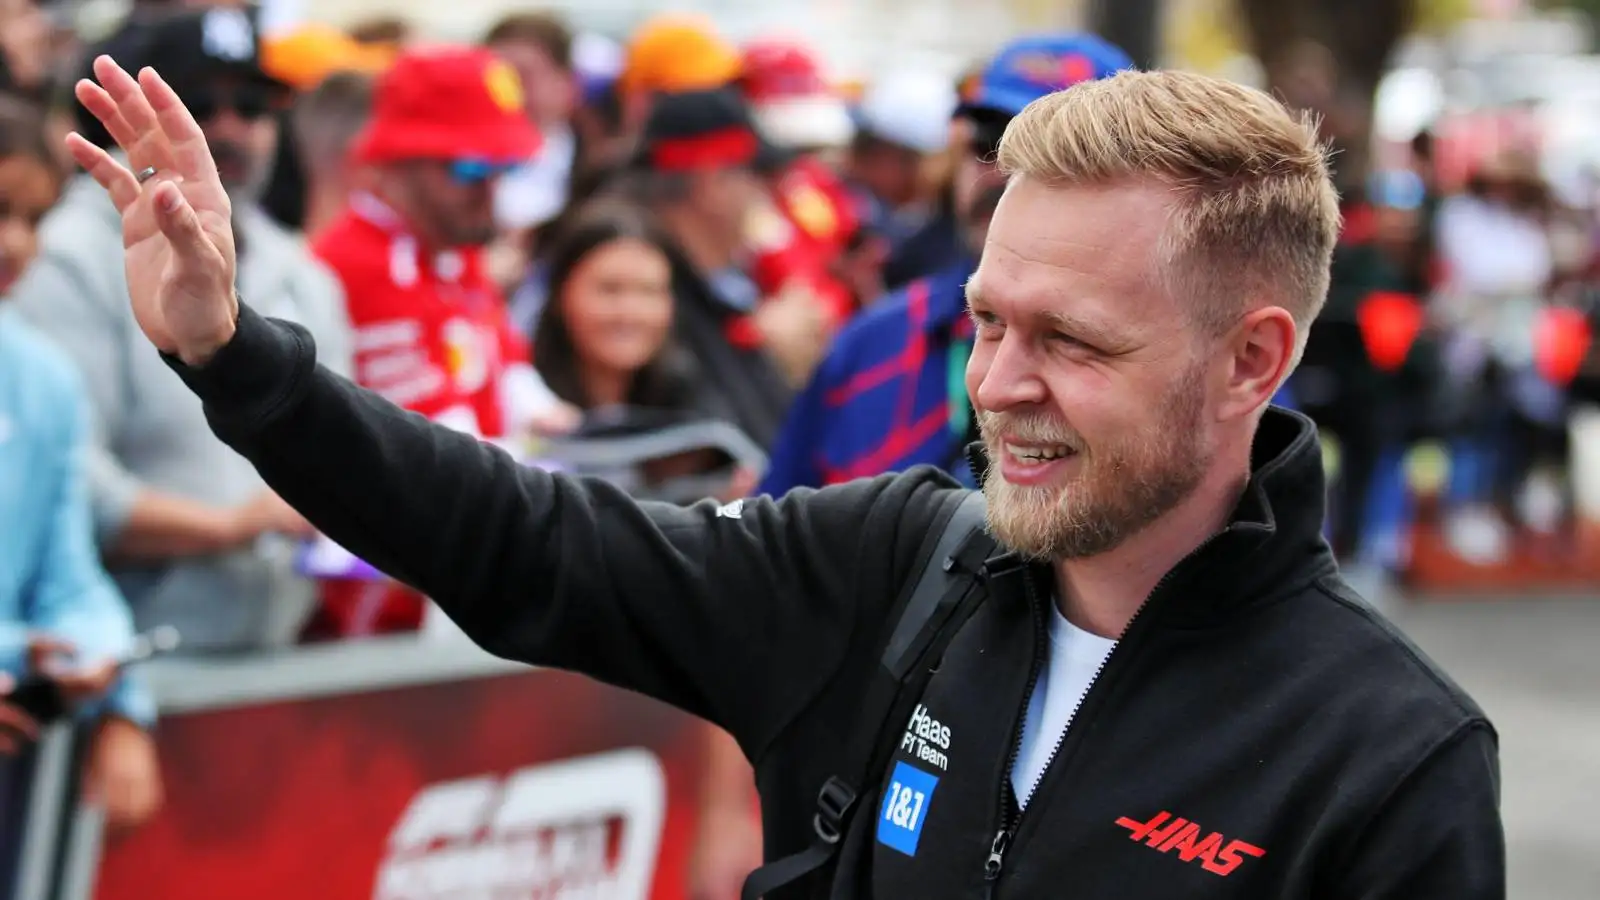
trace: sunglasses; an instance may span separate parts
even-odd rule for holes
[[[180,98],[197,121],[204,122],[214,117],[224,110],[230,110],[242,119],[253,121],[274,113],[279,108],[280,94],[268,87],[261,85],[244,84],[227,86],[205,85],[189,87],[180,92]]]
[[[517,168],[519,164],[513,163],[493,162],[475,159],[458,159],[447,162],[447,168],[451,177],[456,183],[466,186],[478,185],[505,174]]]

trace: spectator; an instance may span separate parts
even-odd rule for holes
[[[15,290],[16,309],[69,352],[84,376],[92,402],[90,482],[102,547],[138,625],[176,624],[191,648],[243,650],[287,640],[310,607],[311,585],[294,575],[292,547],[263,537],[301,534],[310,528],[266,488],[252,466],[213,436],[200,404],[138,338],[125,292],[120,219],[109,200],[88,175],[78,175],[42,226],[40,258]],[[165,78],[197,113],[230,194],[240,255],[239,291],[277,316],[297,320],[311,329],[319,343],[319,359],[335,371],[348,372],[349,332],[339,285],[294,238],[264,214],[253,198],[263,183],[278,134],[270,111],[282,90],[260,71],[254,23],[242,9],[208,9],[139,18],[100,49],[131,69],[158,63]],[[112,137],[82,108],[79,129],[93,142],[112,147]]]
[[[1382,582],[1404,562],[1409,511],[1402,451],[1419,435],[1432,409],[1431,348],[1421,335],[1422,313],[1419,298],[1408,293],[1407,271],[1421,187],[1403,171],[1376,174],[1359,205],[1346,197],[1346,222],[1369,222],[1370,228],[1346,228],[1333,254],[1327,302],[1310,332],[1302,362],[1294,377],[1302,409],[1316,421],[1324,434],[1338,437],[1338,478],[1331,488],[1330,542],[1346,571],[1367,577],[1371,596],[1381,596]]]
[[[95,720],[88,760],[87,796],[104,805],[111,825],[132,826],[148,818],[161,803],[161,783],[149,729],[156,717],[153,699],[132,676],[120,677],[109,661],[129,649],[133,635],[129,612],[103,568],[96,552],[86,476],[90,415],[83,385],[70,359],[0,301],[0,516],[8,525],[0,531],[0,668],[13,683],[33,671],[52,675],[71,700],[105,699],[86,710]],[[55,201],[61,185],[36,112],[9,97],[0,104],[0,299],[7,295],[36,251],[38,222]],[[17,722],[14,709],[3,716],[9,725]]]
[[[336,85],[324,93],[333,107],[320,114],[309,149],[296,121],[304,94],[315,91],[332,75],[347,83],[349,76],[375,76],[391,63],[393,55],[387,48],[359,44],[341,32],[322,25],[307,25],[263,39],[262,68],[273,78],[289,87],[300,96],[290,109],[280,112],[281,126],[293,139],[279,141],[272,179],[263,197],[263,205],[285,228],[310,234],[324,225],[333,212],[342,206],[347,177],[346,152],[353,136],[364,120],[365,108],[341,101],[351,99],[338,92],[348,89]]]
[[[972,145],[974,124],[969,116],[956,116],[948,125],[946,155],[939,162],[940,177],[935,179],[934,202],[927,221],[909,235],[895,243],[882,267],[882,276],[887,291],[899,291],[916,279],[931,276],[948,266],[950,260],[960,258],[969,253],[961,209],[955,194],[955,174],[966,167],[967,156]],[[986,69],[977,67],[964,74],[959,81],[956,100],[977,94]],[[992,135],[984,135],[984,143],[988,143]]]
[[[357,330],[356,380],[395,402],[463,431],[485,438],[517,442],[535,431],[570,428],[577,414],[553,396],[532,367],[524,338],[511,327],[500,293],[485,271],[482,248],[496,236],[492,197],[499,177],[535,153],[540,135],[526,118],[516,73],[486,49],[449,47],[404,52],[378,81],[371,116],[353,149],[355,163],[369,168],[369,190],[356,193],[315,242],[315,252],[335,270],[348,291],[350,316]],[[307,632],[311,638],[416,630],[425,608],[420,596],[397,584],[342,581],[327,584],[320,613]]]
[[[877,272],[876,246],[865,246],[851,199],[833,166],[821,158],[848,145],[855,127],[845,103],[825,81],[819,61],[804,47],[780,40],[751,43],[745,50],[739,86],[750,107],[759,134],[778,148],[761,172],[768,190],[762,216],[750,216],[751,274],[763,294],[776,295],[794,286],[811,293],[827,314],[834,330],[847,320],[861,300],[869,300],[881,293]]]
[[[585,31],[575,34],[572,47],[573,67],[581,98],[575,107],[572,122],[579,153],[575,164],[571,194],[585,197],[588,188],[625,155],[617,148],[626,148],[629,136],[624,133],[623,115],[617,85],[623,68],[625,51],[621,44],[597,33]]]
[[[0,91],[36,100],[42,99],[50,72],[52,43],[51,36],[52,28],[48,17],[34,0],[0,0]]]
[[[351,147],[371,116],[375,78],[363,72],[343,71],[331,74],[297,100],[290,120],[294,142],[298,144],[305,176],[305,213],[303,230],[313,240],[344,210],[354,192],[366,187],[363,168],[351,159]]]
[[[1506,441],[1513,429],[1526,437],[1558,426],[1564,420],[1565,398],[1559,390],[1539,377],[1533,365],[1531,331],[1557,272],[1547,224],[1552,202],[1535,160],[1509,152],[1489,161],[1470,180],[1468,193],[1442,201],[1436,220],[1436,244],[1445,276],[1429,310],[1447,333],[1445,355],[1449,382],[1459,390],[1457,407],[1462,413],[1451,452],[1451,481],[1447,493],[1452,507],[1445,521],[1445,536],[1458,556],[1477,565],[1500,563],[1509,557],[1511,506],[1526,470],[1515,443]]]
[[[857,110],[858,130],[851,146],[845,169],[863,227],[886,241],[891,254],[931,221],[933,210],[925,189],[925,174],[932,158],[949,148],[950,120],[958,99],[952,86],[944,79],[930,73],[910,70],[895,72],[870,83]]]
[[[673,12],[655,16],[640,25],[626,46],[623,67],[616,84],[625,133],[636,138],[645,128],[655,98],[663,94],[705,91],[731,86],[740,74],[741,58],[737,48],[720,35],[715,23],[705,16]]]
[[[792,394],[783,372],[805,369],[819,356],[827,338],[824,316],[809,295],[799,294],[764,300],[744,269],[745,218],[764,188],[754,172],[762,146],[744,106],[732,91],[714,90],[661,95],[653,106],[642,139],[634,187],[647,208],[658,216],[686,260],[674,280],[678,329],[684,344],[702,366],[714,414],[735,424],[764,448],[771,445]]]
[[[685,411],[695,408],[695,392],[699,387],[691,362],[672,341],[673,308],[671,251],[664,235],[651,225],[643,212],[625,206],[607,205],[581,212],[557,237],[546,260],[552,300],[544,307],[534,338],[533,357],[542,376],[557,396],[583,410],[623,406]]]
[[[1031,101],[1079,82],[1106,77],[1133,65],[1122,51],[1089,34],[1029,36],[1007,46],[986,66],[956,112],[970,136],[953,183],[953,200],[964,230],[964,253],[939,274],[912,284],[901,293],[877,302],[838,336],[826,359],[791,410],[760,490],[778,496],[797,486],[820,486],[929,463],[951,470],[970,484],[971,477],[961,451],[977,435],[961,376],[972,340],[964,290],[1005,183],[994,171],[995,153],[1007,123]]]
[[[538,152],[525,163],[502,178],[496,193],[496,216],[502,227],[519,233],[551,221],[567,205],[569,185],[579,153],[572,121],[579,101],[578,80],[573,67],[574,36],[557,16],[545,12],[517,13],[500,20],[489,31],[483,43],[515,69],[523,85],[525,113],[543,138]]]
[[[672,289],[675,253],[665,235],[636,207],[603,201],[577,213],[556,237],[547,260],[553,300],[543,309],[532,352],[542,375],[558,397],[591,414],[588,418],[600,430],[662,427],[715,417],[716,395],[706,396],[710,383],[673,338],[674,303]],[[727,484],[718,486],[717,496],[732,500],[746,496],[755,485],[756,473],[732,469],[728,455],[710,447],[648,459],[637,466],[645,493],[668,480],[693,475],[698,481],[727,477]]]

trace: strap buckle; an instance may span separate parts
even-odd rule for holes
[[[818,837],[827,844],[835,844],[841,839],[845,820],[853,809],[858,798],[855,790],[837,776],[831,776],[823,786],[818,796],[818,811],[814,818],[814,829]]]

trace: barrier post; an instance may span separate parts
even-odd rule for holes
[[[27,798],[22,807],[22,821],[7,824],[17,829],[19,844],[15,849],[13,877],[10,886],[9,900],[50,900],[70,789],[76,780],[72,776],[74,728],[69,722],[45,728],[29,759],[18,760],[25,772]],[[20,804],[11,804],[8,813]]]

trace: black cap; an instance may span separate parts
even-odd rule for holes
[[[275,87],[287,89],[267,74],[261,66],[261,41],[258,9],[253,5],[244,7],[189,8],[132,15],[116,33],[88,50],[82,65],[82,77],[92,77],[92,62],[99,55],[108,55],[123,68],[133,74],[150,65],[181,95],[188,89],[223,77]],[[74,104],[79,129],[89,140],[108,147],[111,140],[97,120],[78,104]]]
[[[781,167],[789,157],[760,134],[744,100],[737,91],[727,88],[660,94],[654,97],[641,137],[635,166],[654,171],[689,171],[698,169],[748,167],[762,172]]]

